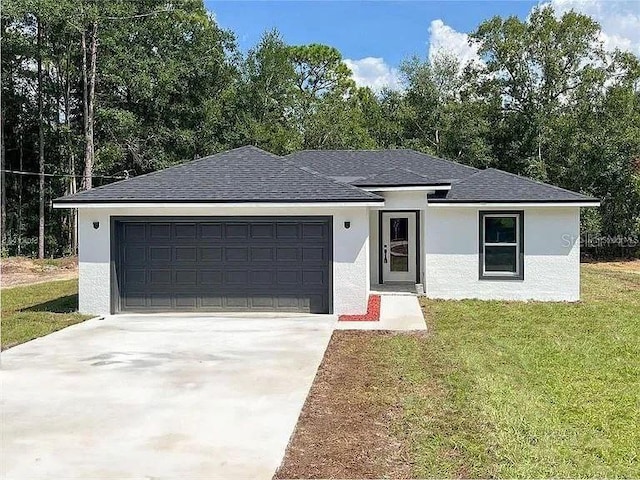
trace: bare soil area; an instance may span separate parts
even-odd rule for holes
[[[78,274],[78,270],[77,257],[67,257],[55,259],[49,259],[39,260],[23,257],[10,257],[0,259],[0,286],[3,288],[21,285],[26,285],[47,282],[57,280],[64,280],[77,278]]]
[[[630,260],[604,261],[591,263],[597,267],[605,269],[620,271],[633,273],[640,274],[640,259],[634,259]]]
[[[404,442],[393,435],[395,416],[401,415],[401,410],[396,393],[400,386],[388,384],[402,382],[401,378],[390,374],[375,356],[375,342],[382,337],[394,335],[388,332],[348,331],[335,331],[316,377],[281,465],[273,478],[279,479],[292,478],[349,478],[354,479],[377,478],[411,478],[411,468]]]

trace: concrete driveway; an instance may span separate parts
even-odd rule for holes
[[[270,478],[279,464],[335,324],[334,316],[245,316],[205,317],[197,316],[133,315],[91,320],[2,352],[2,438],[1,471],[3,479],[71,478],[92,479],[161,478],[186,479]]]

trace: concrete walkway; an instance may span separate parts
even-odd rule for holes
[[[381,330],[404,331],[426,330],[427,329],[424,317],[417,296],[413,295],[407,295],[381,294],[381,303],[380,320],[372,322],[366,321],[358,321],[338,322],[335,329],[348,330]]]
[[[210,317],[145,315],[108,317],[104,320],[90,320],[2,352],[2,427],[0,477],[4,479],[209,479],[270,479],[279,465],[336,322],[335,316]]]

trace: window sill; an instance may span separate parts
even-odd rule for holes
[[[491,281],[492,280],[503,281],[507,280],[508,281],[523,281],[524,279],[524,275],[520,274],[521,275],[481,275],[479,276],[479,280],[487,280]]]

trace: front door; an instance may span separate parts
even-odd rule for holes
[[[382,251],[383,279],[384,283],[391,282],[415,282],[416,278],[416,218],[415,213],[411,212],[404,213],[382,212],[382,236],[383,242]]]

